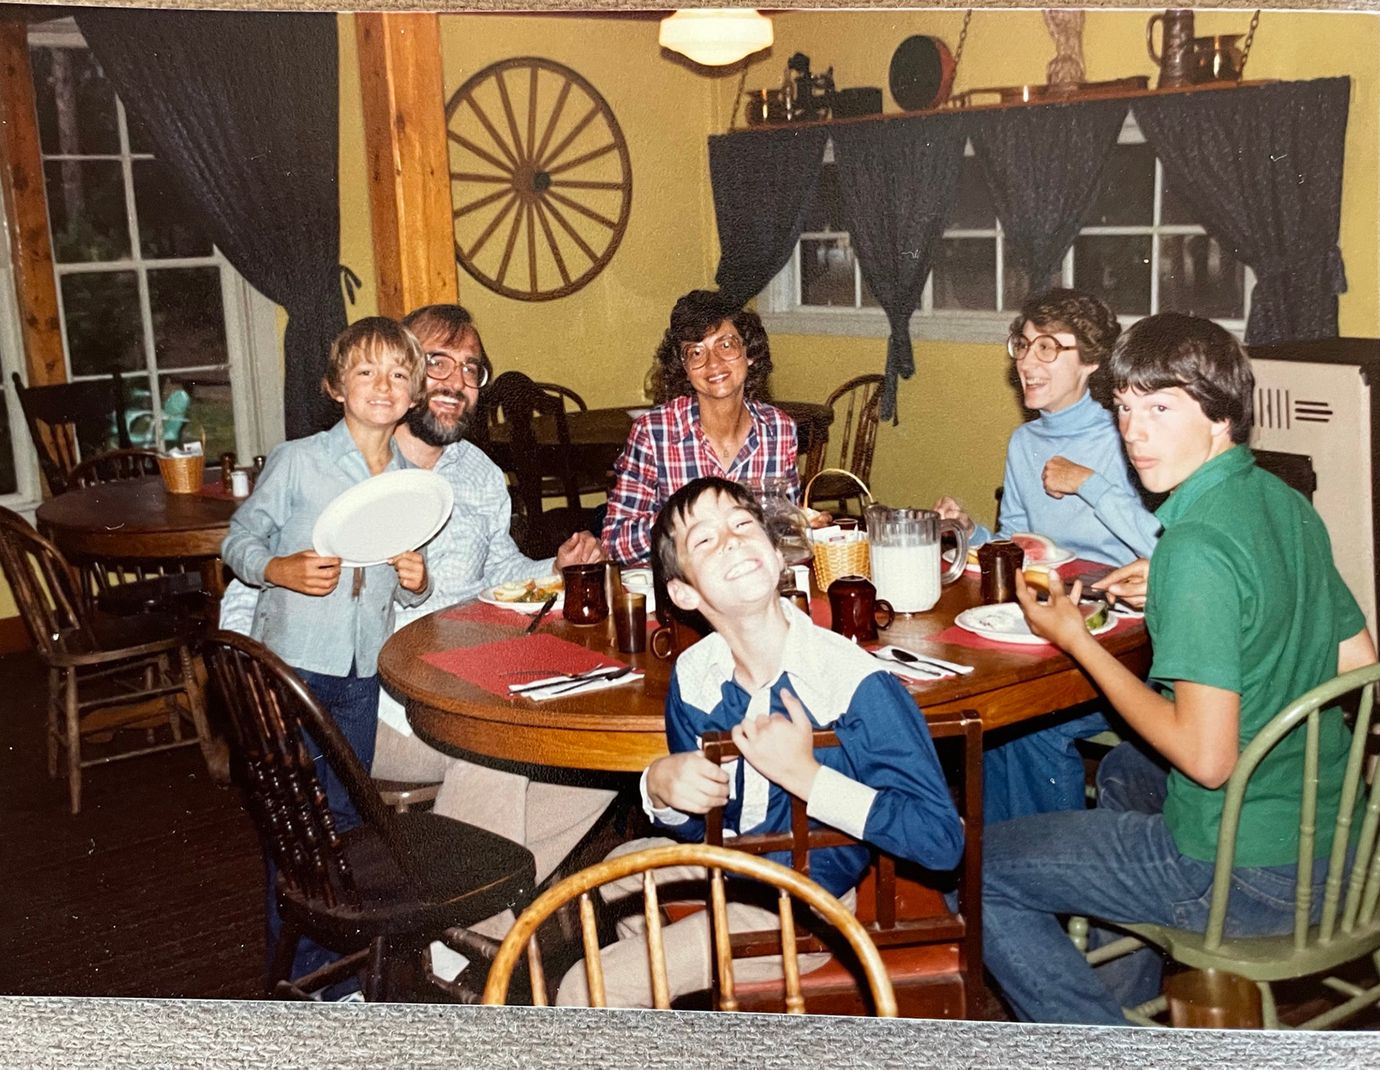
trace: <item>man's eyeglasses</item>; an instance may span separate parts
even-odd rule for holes
[[[468,387],[481,388],[486,384],[488,377],[488,369],[482,362],[472,360],[461,363],[445,353],[435,352],[425,354],[425,368],[427,377],[441,382],[451,377],[458,364],[461,368],[463,381]]]
[[[1042,363],[1053,363],[1063,351],[1077,350],[1077,344],[1065,345],[1053,336],[1046,334],[1037,335],[1034,339],[1028,339],[1022,334],[1013,334],[1007,340],[1007,352],[1013,360],[1018,361],[1029,352]]]
[[[695,371],[705,366],[708,361],[711,351],[717,354],[722,361],[731,363],[743,358],[745,354],[745,346],[742,338],[733,333],[706,342],[688,343],[681,346],[681,356],[685,368],[690,371]]]

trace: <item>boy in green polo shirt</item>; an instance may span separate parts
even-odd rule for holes
[[[1077,606],[1079,585],[1066,598],[1056,580],[1046,605],[1018,580],[1018,595],[1031,627],[1077,660],[1140,739],[1113,750],[1099,770],[1099,803],[1093,811],[1036,815],[994,825],[985,841],[984,916],[985,961],[1016,1013],[1026,1020],[1125,1025],[1122,1009],[1158,994],[1160,959],[1146,951],[1093,970],[1065,934],[1059,915],[1080,914],[1116,922],[1150,921],[1194,929],[1206,924],[1224,786],[1243,748],[1286,703],[1339,673],[1377,660],[1362,613],[1337,573],[1324,523],[1303,497],[1255,465],[1248,446],[1254,380],[1245,354],[1231,334],[1206,319],[1165,312],[1140,321],[1121,336],[1109,363],[1119,428],[1130,461],[1147,490],[1173,492],[1157,514],[1165,529],[1150,561],[1146,621],[1154,647],[1150,689],[1089,635]],[[1284,933],[1292,929],[1303,738],[1295,732],[1272,751],[1253,774],[1242,812],[1227,929],[1238,934]],[[1317,856],[1328,853],[1349,732],[1336,709],[1322,721]],[[1326,865],[1314,868],[1318,904]]]

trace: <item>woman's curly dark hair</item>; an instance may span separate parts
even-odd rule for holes
[[[756,313],[729,302],[718,291],[694,290],[679,298],[671,312],[670,323],[655,354],[656,400],[661,403],[676,397],[692,395],[693,391],[681,357],[682,344],[701,341],[725,320],[731,321],[743,339],[748,368],[745,390],[746,398],[766,397],[766,380],[772,369],[767,333]]]
[[[1095,296],[1076,290],[1059,288],[1047,290],[1028,297],[1010,328],[1011,335],[1021,334],[1027,321],[1039,330],[1050,332],[1063,330],[1074,335],[1077,342],[1080,362],[1086,364],[1103,364],[1109,358],[1121,329],[1116,316],[1106,304]]]

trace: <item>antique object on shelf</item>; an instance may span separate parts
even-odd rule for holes
[[[1194,12],[1190,9],[1169,9],[1151,16],[1146,25],[1146,45],[1149,58],[1160,67],[1157,88],[1170,88],[1190,85],[1194,80],[1195,57],[1194,28]],[[1154,41],[1154,27],[1158,22],[1161,26],[1161,50],[1156,52]]]
[[[1244,63],[1244,53],[1238,43],[1244,38],[1241,33],[1193,38],[1193,83],[1198,84],[1220,81],[1239,81]]]
[[[568,296],[589,283],[611,260],[627,228],[631,205],[632,171],[626,139],[608,103],[588,81],[571,69],[548,59],[521,57],[496,62],[474,74],[451,97],[446,106],[457,260],[472,277],[493,291],[518,300],[539,301]]]
[[[798,51],[791,56],[784,71],[781,87],[739,91],[744,99],[744,116],[749,125],[773,125],[798,121],[815,121],[829,118],[835,94],[831,67],[820,75],[811,74],[809,57]]]
[[[1082,36],[1084,21],[1084,11],[1071,9],[1043,10],[1043,20],[1055,44],[1056,54],[1047,66],[1047,82],[1052,92],[1074,91],[1083,81],[1085,73],[1083,61]]]
[[[948,99],[957,65],[954,57],[945,43],[937,38],[924,35],[915,35],[903,41],[897,48],[890,62],[888,81],[892,96],[902,108],[909,111],[930,109],[938,106]]]
[[[833,118],[837,119],[879,114],[882,112],[882,90],[877,87],[852,87],[836,90],[833,95],[831,109]]]

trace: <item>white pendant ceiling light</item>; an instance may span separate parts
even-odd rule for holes
[[[753,9],[738,9],[707,8],[678,11],[660,22],[658,44],[705,66],[726,66],[770,46],[773,41],[772,21]]]

